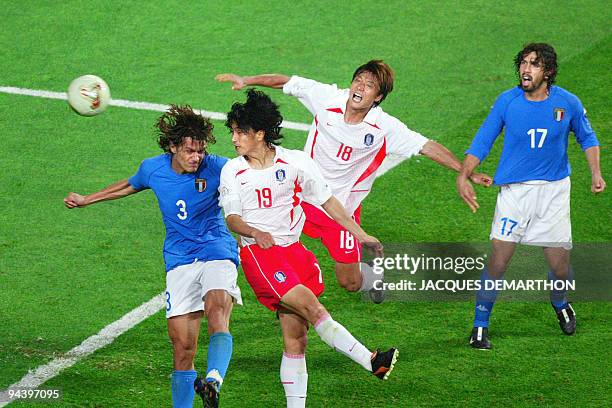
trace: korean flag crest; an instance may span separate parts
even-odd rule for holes
[[[562,121],[565,115],[565,110],[562,108],[555,108],[554,111],[554,120],[558,122]]]
[[[275,174],[277,181],[281,182],[285,180],[286,176],[285,170],[282,169],[278,169]]]
[[[195,181],[195,187],[198,192],[203,192],[206,190],[207,182],[206,184],[206,179],[200,178],[196,178]]]
[[[284,283],[286,280],[287,279],[285,274],[281,271],[278,271],[274,273],[274,278],[280,283]]]
[[[369,133],[364,136],[364,142],[365,146],[369,146],[368,147],[372,145],[374,140],[374,135],[373,135]]]

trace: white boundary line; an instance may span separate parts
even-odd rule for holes
[[[12,388],[36,388],[57,375],[63,370],[76,364],[79,360],[112,343],[117,337],[159,311],[164,307],[164,294],[161,293],[104,328],[99,332],[83,341],[80,345],[70,350],[61,357],[56,358],[48,363],[28,372],[20,381],[9,386],[6,390],[0,391],[0,408],[5,406],[12,402],[8,400],[8,390]],[[47,98],[61,100],[67,100],[67,93],[5,86],[0,86],[0,93]],[[112,99],[109,105],[127,108],[164,112],[168,109],[170,105],[116,99]],[[404,158],[397,156],[387,156],[377,173],[377,177],[381,176],[404,160]],[[283,127],[294,130],[309,131],[311,125],[297,122],[283,121]],[[201,110],[195,110],[204,116],[217,120],[226,120],[226,114]]]
[[[165,299],[164,293],[161,293],[131,311],[118,320],[105,327],[96,334],[86,339],[79,345],[70,350],[62,356],[54,359],[48,363],[28,372],[20,381],[11,385],[5,390],[0,392],[0,408],[14,401],[9,401],[8,396],[8,390],[18,388],[36,388],[48,380],[56,376],[63,370],[72,366],[81,359],[91,354],[97,350],[112,343],[117,337],[159,311],[164,307]]]
[[[64,92],[57,92],[14,87],[4,86],[0,86],[0,92],[3,93],[18,95],[40,97],[50,99],[67,100],[67,94]],[[120,99],[111,99],[110,105],[115,106],[140,110],[144,110],[164,112],[169,108],[169,105],[146,102],[132,101]],[[282,126],[288,129],[307,131],[311,128],[309,124],[300,123],[288,121],[284,121]],[[194,109],[199,113],[209,118],[217,120],[225,120],[227,116],[223,113]]]

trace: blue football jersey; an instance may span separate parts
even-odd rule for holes
[[[166,229],[166,236],[163,249],[166,271],[196,261],[229,260],[238,265],[237,244],[227,228],[218,203],[218,191],[221,170],[228,159],[207,153],[196,173],[178,174],[171,167],[172,154],[162,154],[158,156],[146,159],[142,162],[136,174],[128,180],[131,186],[136,190],[151,189],[156,195]]]
[[[520,87],[516,87],[501,94],[495,102],[488,116],[475,136],[470,147],[466,152],[476,157],[482,162],[489,153],[498,135],[505,129],[502,152],[493,183],[498,185],[535,180],[553,181],[562,179],[570,175],[571,171],[567,153],[569,132],[572,131],[583,150],[600,144],[591,127],[581,102],[576,96],[558,86],[552,86],[548,98],[543,101],[530,101],[525,98],[524,92]]]

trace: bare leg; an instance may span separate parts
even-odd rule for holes
[[[172,317],[167,320],[169,336],[172,342],[173,346],[174,370],[194,370],[193,360],[197,350],[197,344],[199,333],[201,320],[203,312],[193,312],[184,315]]]
[[[545,247],[543,250],[545,256],[551,270],[557,279],[561,279],[563,280],[569,278],[569,269],[570,251],[563,248],[555,247]]]
[[[359,291],[362,286],[363,281],[360,269],[359,263],[349,263],[351,264],[335,262],[335,273],[339,284],[349,292],[355,292]]]
[[[174,370],[172,374],[172,397],[174,406],[192,406],[194,397],[194,381],[196,378],[196,373],[194,369],[193,360],[196,352],[202,312],[194,312],[183,315],[167,318],[168,332],[173,345]]]
[[[233,307],[233,298],[224,290],[217,289],[208,291],[204,299],[205,301],[205,312],[208,323],[208,333],[211,335],[217,332],[229,332],[229,325],[230,317]]]
[[[496,279],[501,279],[505,273],[516,248],[516,243],[512,242],[502,241],[496,239],[492,239],[492,251],[488,266],[488,273],[491,278]]]

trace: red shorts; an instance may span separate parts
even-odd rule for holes
[[[257,245],[249,245],[241,248],[240,255],[242,267],[248,282],[254,291],[260,303],[272,310],[277,310],[281,298],[291,289],[299,284],[306,286],[318,297],[324,290],[322,274],[315,255],[304,247],[300,241],[286,247],[276,245],[266,250],[262,249]]]
[[[355,239],[353,235],[328,216],[320,209],[308,203],[302,202],[301,205],[306,216],[303,232],[311,238],[320,239],[332,258],[339,263],[357,263],[361,261],[362,257],[362,248],[360,243]],[[359,206],[353,215],[353,217],[357,224],[360,224],[360,216],[361,206]]]

